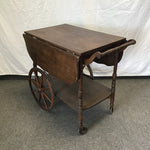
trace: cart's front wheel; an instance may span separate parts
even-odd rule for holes
[[[35,67],[31,69],[29,73],[29,83],[31,90],[32,93],[35,99],[41,108],[47,111],[48,111],[52,108],[53,104],[53,96],[54,98],[52,88],[50,82],[49,82],[47,73],[36,67]]]

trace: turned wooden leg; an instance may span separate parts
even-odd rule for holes
[[[80,134],[85,134],[87,131],[88,130],[86,126],[85,128],[83,125],[83,102],[82,98],[83,86],[83,74],[81,73],[78,83],[78,117],[79,131]]]
[[[83,119],[82,106],[82,99],[78,99],[79,103],[79,109],[78,116],[79,130],[80,135],[81,134],[85,134],[87,132],[88,128],[84,126],[83,125]]]
[[[110,112],[113,113],[114,104],[115,92],[116,83],[117,71],[118,58],[118,54],[116,51],[114,61],[114,66],[112,80],[111,92],[110,99]]]

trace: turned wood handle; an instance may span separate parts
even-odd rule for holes
[[[86,65],[90,65],[88,64],[92,63],[92,61],[96,58],[100,59],[101,57],[101,55],[102,53],[98,51],[96,52],[93,54],[92,54],[90,58],[84,60],[84,64]]]
[[[128,46],[131,45],[135,44],[137,42],[133,39],[132,39],[130,40],[129,40],[125,43],[121,45],[114,48],[108,50],[100,54],[103,56],[115,51],[119,50],[122,51],[126,49],[121,49]]]
[[[100,52],[98,51],[93,54],[92,54],[90,58],[84,60],[84,64],[87,65],[93,62],[94,59],[97,58],[99,59],[104,56],[116,51],[122,51],[126,49],[122,49],[130,45],[132,45],[136,43],[137,42],[133,39],[130,40],[129,40],[125,43],[121,45],[114,48],[108,50],[104,52]]]

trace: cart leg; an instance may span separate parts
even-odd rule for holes
[[[117,74],[117,70],[118,58],[118,54],[116,51],[114,61],[114,66],[112,80],[111,92],[110,99],[110,112],[113,113],[114,102],[115,94],[116,80]]]
[[[82,107],[83,109],[82,105],[83,106],[82,94],[83,90],[83,76],[81,72],[80,78],[78,82],[78,108],[79,106],[78,111],[78,117],[79,131],[80,134],[85,134],[87,132],[88,128],[83,126],[83,112]]]
[[[89,69],[90,77],[93,81],[94,78],[92,69],[91,69],[90,65],[87,65],[88,71]]]

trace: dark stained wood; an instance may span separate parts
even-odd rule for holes
[[[78,80],[79,58],[79,57],[66,52],[53,46],[41,41],[41,40],[34,38],[26,34],[24,34],[25,42],[26,40],[27,49],[34,63],[34,65],[38,65],[46,71],[50,73],[52,75],[56,77],[61,80],[65,81],[67,83],[71,84],[77,81]]]
[[[95,58],[100,59],[101,57],[101,53],[98,51],[94,53],[89,57],[91,58],[87,58],[84,60],[84,64],[87,65],[91,64],[94,60]]]
[[[96,58],[95,57],[94,62],[101,64],[104,64],[108,66],[113,66],[114,61],[115,57],[115,53],[113,52],[108,55],[104,55],[106,56],[101,57],[101,59]],[[118,53],[118,63],[119,63],[123,55],[123,51],[119,52]],[[125,48],[124,49],[125,51]]]
[[[94,78],[92,69],[91,69],[90,65],[87,65],[88,71],[89,69],[90,77],[93,81]]]
[[[110,110],[112,114],[113,111],[114,104],[115,92],[116,83],[117,71],[118,59],[119,59],[117,51],[115,53],[115,57],[113,61],[114,61],[114,65],[112,77],[111,93],[110,98]]]
[[[80,66],[79,69],[80,67],[79,73],[78,88],[78,106],[77,104],[78,108],[78,118],[79,132],[81,135],[83,132],[83,97],[82,99],[83,95],[83,66],[82,62],[80,62]],[[86,129],[85,133],[87,131]]]
[[[113,48],[109,49],[108,50],[103,52],[97,51],[95,53],[91,54],[92,55],[88,58],[85,58],[84,63],[86,65],[87,65],[93,62],[94,61],[98,63],[102,63],[108,65],[114,65],[114,60],[116,56],[115,57],[116,53],[116,50],[118,54],[118,58],[117,61],[119,62],[121,60],[123,52],[123,50],[125,50],[127,46],[131,45],[136,43],[136,41],[132,39],[133,40],[126,41],[126,43],[120,45]],[[102,58],[104,59],[101,59]]]
[[[51,85],[48,79],[48,77],[46,73],[40,69],[36,67],[35,67],[31,69],[29,73],[29,83],[31,91],[36,101],[42,109],[43,109],[47,111],[48,111],[52,108],[53,104],[53,96],[54,98]]]
[[[112,44],[118,45],[124,43],[126,40],[126,38],[112,35],[100,32],[98,32],[82,28],[74,26],[68,24],[65,24],[61,25],[50,27],[34,30],[24,32],[26,33],[36,37],[58,47],[71,52],[77,55],[80,55],[84,53],[89,52],[95,49],[101,48],[107,46],[107,47],[111,47]]]
[[[111,92],[111,89],[106,87],[95,81],[85,76],[84,75],[83,82],[83,104],[82,109],[85,110],[97,104],[110,96]],[[77,111],[79,110],[78,99],[78,94],[77,96],[78,90],[78,84],[76,83],[72,85],[67,85],[65,84],[63,85],[62,81],[61,84],[58,83],[61,83],[55,80],[54,82],[55,84],[56,89],[56,96],[73,109]],[[57,92],[57,91],[59,88],[59,92]],[[59,87],[56,87],[57,86]]]
[[[135,40],[131,40],[127,41],[126,38],[103,33],[89,30],[82,28],[66,24],[61,25],[35,30],[27,31],[24,33],[24,37],[26,44],[28,52],[33,61],[34,68],[30,71],[29,78],[30,76],[29,82],[31,85],[31,72],[37,70],[37,66],[40,66],[43,70],[47,71],[51,76],[52,74],[53,82],[54,94],[65,103],[78,112],[79,133],[83,134],[87,132],[87,128],[83,126],[83,111],[99,103],[108,98],[110,98],[110,108],[112,112],[113,110],[115,92],[115,88],[117,73],[117,64],[121,59],[124,51],[128,46],[136,43]],[[114,66],[113,76],[111,88],[106,87],[87,77],[83,76],[83,68],[87,65],[90,72],[92,78],[93,78],[92,71],[89,65],[93,61],[111,66]],[[42,87],[37,86],[37,90],[41,91]],[[50,103],[51,99],[46,96]],[[46,110],[49,108],[44,105]],[[51,89],[50,93],[53,94]],[[35,73],[34,73],[36,78],[36,71]],[[44,100],[44,95],[42,97]],[[49,109],[52,107],[50,105]],[[38,98],[41,99],[41,97]]]

